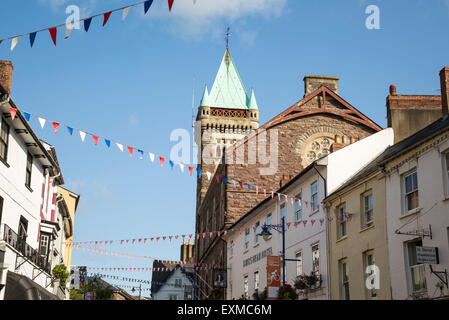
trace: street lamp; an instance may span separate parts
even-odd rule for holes
[[[141,298],[141,283],[139,286],[139,302]],[[133,293],[137,290],[133,287],[131,291],[132,291]]]
[[[282,275],[283,273],[282,282],[283,287],[285,284],[285,266],[286,268],[285,262],[288,261],[302,261],[299,259],[286,259],[285,256],[285,218],[284,215],[281,219],[281,226],[280,231],[278,226],[271,225],[272,228],[282,234]],[[269,225],[268,225],[264,223],[261,233],[257,235],[262,236],[265,241],[268,241],[272,235],[272,234],[269,230]]]

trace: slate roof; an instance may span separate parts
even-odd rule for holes
[[[155,268],[173,268],[173,264],[163,263],[158,261],[154,261],[153,266],[151,290],[152,295],[158,292],[168,280],[172,274],[176,271],[177,268],[181,268],[181,271],[194,283],[193,268],[193,264],[182,264],[184,265],[177,264],[175,268],[171,271],[155,271]]]

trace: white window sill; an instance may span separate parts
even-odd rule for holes
[[[259,246],[260,245],[259,241],[257,244],[256,242],[253,246],[253,248],[255,248]]]
[[[346,239],[347,239],[347,235],[343,236],[336,240],[336,243],[338,243]]]
[[[309,214],[309,218],[310,217],[318,213],[319,211],[319,209],[316,210]]]
[[[420,212],[423,209],[420,207],[413,209],[409,211],[408,212],[403,214],[400,218],[401,219],[403,219],[414,215]]]
[[[365,227],[358,232],[361,233],[363,232],[374,228],[374,224],[370,225],[372,226]]]

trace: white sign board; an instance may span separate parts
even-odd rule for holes
[[[417,254],[417,262],[420,264],[439,264],[438,252],[438,248],[434,247],[421,247],[417,246],[416,248]]]

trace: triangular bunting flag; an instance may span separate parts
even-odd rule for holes
[[[85,132],[81,131],[79,131],[82,142],[84,142],[84,141],[86,134]]]
[[[173,170],[174,165],[173,161],[169,160],[169,164],[172,170]]]
[[[110,144],[111,144],[110,140],[106,139],[104,139],[105,143],[106,144],[108,148],[110,148]]]
[[[163,164],[165,160],[163,157],[159,157],[161,166],[163,166]]]
[[[66,26],[65,39],[68,39],[70,36],[73,30],[74,26],[75,23],[73,22],[69,23],[66,23]]]
[[[122,16],[122,20],[123,22],[126,18],[129,12],[131,7],[127,7],[123,9]]]
[[[169,11],[171,11],[174,1],[175,0],[168,0]]]
[[[122,153],[123,151],[123,145],[119,143],[116,143],[117,146]]]
[[[95,145],[97,145],[99,137],[94,135],[92,135]]]
[[[67,127],[67,129],[70,135],[73,135],[73,128],[69,127]]]
[[[89,18],[85,20],[84,21],[84,28],[87,33],[90,26],[92,20],[92,16],[91,18]]]
[[[29,113],[23,112],[23,114],[25,118],[29,123],[30,120],[30,114]]]
[[[145,15],[151,6],[153,2],[153,0],[149,0],[145,2],[144,5],[144,13]]]
[[[56,40],[57,32],[57,28],[55,27],[48,29],[50,33],[52,40],[55,46],[56,46]]]
[[[42,129],[43,129],[46,121],[47,120],[39,117],[38,118],[38,119]]]
[[[133,148],[128,146],[127,148],[130,155],[132,157],[133,152]]]
[[[154,162],[155,156],[153,153],[149,153],[150,159],[153,163]]]
[[[53,124],[53,127],[54,129],[56,135],[59,128],[60,124],[55,122],[51,123]]]
[[[31,34],[30,32],[30,45],[32,48],[35,40],[36,34],[36,32],[32,32]]]
[[[17,44],[19,40],[19,37],[15,37],[12,39],[11,46],[10,50],[13,51]]]
[[[104,17],[103,26],[103,28],[108,21],[111,15],[112,11],[108,11],[110,12],[104,13]]]
[[[17,109],[10,107],[9,111],[10,110],[11,119],[14,120],[15,117],[17,112]]]
[[[189,166],[188,168],[190,175],[191,176],[192,176],[193,170],[193,168]]]

